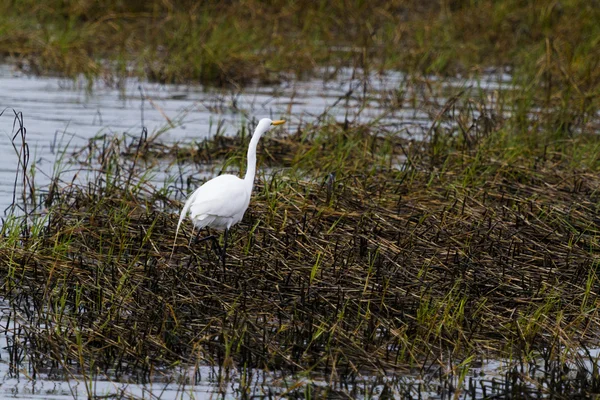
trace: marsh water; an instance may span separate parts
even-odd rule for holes
[[[432,110],[449,96],[466,87],[474,88],[479,96],[488,96],[493,101],[495,90],[512,86],[510,75],[495,73],[474,79],[458,78],[444,81],[441,92],[426,91],[430,83],[416,84],[401,73],[367,74],[360,71],[342,70],[329,79],[327,70],[320,79],[286,81],[270,85],[251,85],[241,88],[216,88],[188,85],[165,85],[129,79],[118,83],[75,81],[56,78],[27,76],[4,64],[0,69],[0,130],[0,210],[6,210],[18,197],[21,182],[15,179],[19,166],[20,136],[13,140],[19,126],[14,119],[21,116],[37,187],[43,189],[56,174],[57,161],[61,163],[61,180],[68,183],[79,170],[76,165],[70,165],[70,154],[98,135],[128,133],[138,136],[144,127],[165,143],[198,141],[215,134],[231,135],[255,119],[264,117],[285,118],[288,122],[283,129],[284,133],[326,118],[344,122],[379,120],[399,134],[420,138],[432,124]],[[92,393],[98,396],[176,399],[189,398],[239,397],[243,394],[256,397],[287,396],[299,387],[313,387],[316,391],[326,386],[327,376],[283,376],[262,371],[253,371],[250,385],[241,385],[249,379],[233,373],[226,380],[218,369],[205,366],[192,366],[157,373],[144,383],[137,378],[114,380],[108,376],[72,376],[68,380],[55,378],[51,373],[33,376],[24,362],[17,371],[11,368],[11,351],[20,334],[18,316],[11,313],[7,304],[0,303],[0,320],[3,330],[0,334],[0,398],[32,398],[45,399],[86,398]],[[449,373],[453,367],[432,369],[428,374],[416,373],[395,374],[387,380],[365,377],[329,391],[342,397],[385,397],[384,393],[405,397],[450,398],[458,378]],[[502,385],[511,371],[508,360],[480,361],[459,379],[467,379],[472,390],[462,393],[465,398],[506,391]],[[160,177],[166,181],[171,172],[165,170]],[[590,359],[597,359],[597,352],[591,352]]]
[[[63,168],[68,168],[69,152],[85,146],[90,139],[101,135],[122,134],[140,135],[143,126],[151,134],[160,134],[160,140],[166,143],[198,141],[215,134],[234,134],[244,125],[264,117],[283,118],[289,121],[282,127],[283,133],[293,131],[304,124],[315,123],[325,118],[353,122],[365,122],[375,120],[386,123],[391,131],[414,137],[423,136],[431,124],[432,102],[439,103],[444,101],[443,94],[431,91],[430,85],[436,81],[415,82],[398,72],[367,74],[361,71],[347,70],[336,71],[335,76],[323,70],[323,78],[302,81],[294,80],[266,86],[252,85],[241,88],[213,88],[197,85],[164,85],[131,79],[109,84],[99,80],[90,85],[85,79],[79,81],[26,75],[16,71],[10,65],[0,65],[0,111],[4,110],[0,123],[0,210],[4,210],[12,203],[15,190],[15,174],[19,167],[17,150],[20,146],[20,139],[11,140],[19,127],[15,123],[15,112],[22,113],[30,155],[29,165],[34,165],[36,187],[41,188],[48,184],[59,159]],[[468,87],[493,99],[495,90],[511,86],[511,75],[496,72],[476,79],[459,78],[443,81],[443,87],[450,95]],[[69,172],[60,177],[69,182]]]
[[[576,371],[594,371],[600,354],[600,349],[581,350],[579,355],[583,361],[582,365],[569,364],[549,365],[540,358],[539,362],[520,364],[514,360],[485,360],[472,362],[470,367],[461,374],[454,364],[437,365],[424,371],[415,370],[376,378],[367,374],[356,377],[350,382],[328,382],[329,377],[316,374],[287,375],[276,372],[232,368],[228,370],[201,365],[180,367],[163,371],[157,370],[150,376],[116,378],[105,374],[71,374],[66,378],[58,371],[31,371],[26,355],[19,353],[20,317],[5,301],[0,301],[0,399],[16,398],[29,399],[112,398],[171,399],[256,398],[363,398],[444,399],[511,398],[511,393],[528,393],[534,397],[543,396],[555,384],[556,376],[552,375],[561,369],[564,377],[575,379]],[[519,376],[526,383],[515,391],[515,376]],[[461,382],[465,385],[462,390],[456,390]]]

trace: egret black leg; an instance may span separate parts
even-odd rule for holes
[[[206,237],[202,239],[200,239],[200,235],[202,231],[201,229],[200,229],[195,237],[194,241],[192,242],[195,244],[199,243],[206,240],[210,238],[210,236],[208,237]],[[208,234],[210,235],[210,233]]]
[[[224,272],[225,274],[226,268],[226,253],[228,237],[228,230],[226,227],[224,237],[224,245],[222,253],[222,260]]]
[[[201,231],[200,229],[195,239],[195,243],[199,243],[203,242],[207,240],[211,240],[212,242],[212,248],[219,257],[222,257],[222,251],[218,241],[218,237],[209,233],[211,232],[207,226],[206,230],[208,234],[206,237],[199,239],[200,233],[201,235]]]

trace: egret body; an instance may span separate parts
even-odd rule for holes
[[[225,244],[221,255],[224,268],[226,251],[228,230],[242,219],[245,212],[249,205],[256,172],[256,154],[258,141],[272,126],[284,124],[284,120],[273,121],[268,118],[263,118],[259,122],[253,134],[248,148],[246,173],[243,179],[237,176],[227,174],[216,177],[208,181],[195,190],[187,200],[181,212],[176,231],[175,240],[176,241],[179,229],[183,220],[189,213],[191,221],[199,230],[206,227],[225,231]]]

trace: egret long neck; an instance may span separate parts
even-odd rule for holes
[[[244,180],[247,186],[252,190],[253,185],[256,172],[256,154],[258,142],[260,138],[261,134],[255,133],[252,138],[249,145],[247,156],[247,167],[246,174]]]

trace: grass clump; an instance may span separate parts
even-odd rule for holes
[[[185,237],[193,236],[188,223],[176,246],[174,258],[169,259],[180,202],[174,200],[169,188],[157,190],[145,174],[144,160],[155,155],[202,160],[207,156],[230,158],[243,165],[245,130],[232,139],[217,137],[197,146],[168,148],[142,137],[139,141],[104,137],[92,142],[80,156],[84,160],[103,159],[97,178],[85,186],[63,185],[46,201],[47,213],[34,229],[27,219],[4,224],[0,257],[3,270],[3,295],[10,300],[14,314],[22,317],[27,340],[21,342],[34,370],[75,366],[78,370],[150,374],[154,368],[189,363],[302,372],[325,372],[334,379],[346,379],[368,372],[378,374],[436,366],[459,365],[490,356],[527,360],[542,357],[549,362],[576,356],[578,348],[596,343],[600,320],[596,307],[600,285],[597,274],[598,236],[598,136],[583,133],[572,137],[563,131],[519,130],[518,116],[506,119],[486,107],[472,108],[472,100],[461,96],[432,123],[427,140],[405,139],[378,123],[365,124],[325,122],[303,127],[288,137],[264,138],[259,156],[272,170],[260,178],[249,211],[231,236],[227,272],[207,243],[190,245]],[[197,182],[179,180],[178,191],[187,193]],[[20,227],[28,227],[29,235],[18,234]]]
[[[600,29],[597,22],[600,18],[598,7],[587,1],[577,0],[563,2],[481,1],[474,2],[438,1],[277,1],[266,3],[258,1],[205,2],[183,1],[111,1],[100,4],[90,1],[53,1],[42,3],[29,0],[17,0],[0,5],[0,53],[13,57],[26,69],[38,73],[59,73],[73,78],[81,74],[89,78],[100,77],[110,82],[131,74],[165,82],[201,82],[215,84],[241,83],[256,79],[267,82],[283,78],[290,72],[301,77],[321,67],[358,67],[371,71],[391,68],[411,73],[442,74],[469,74],[490,67],[508,67],[521,83],[540,88],[539,95],[566,104],[573,102],[584,109],[593,103],[600,79],[598,71]]]

